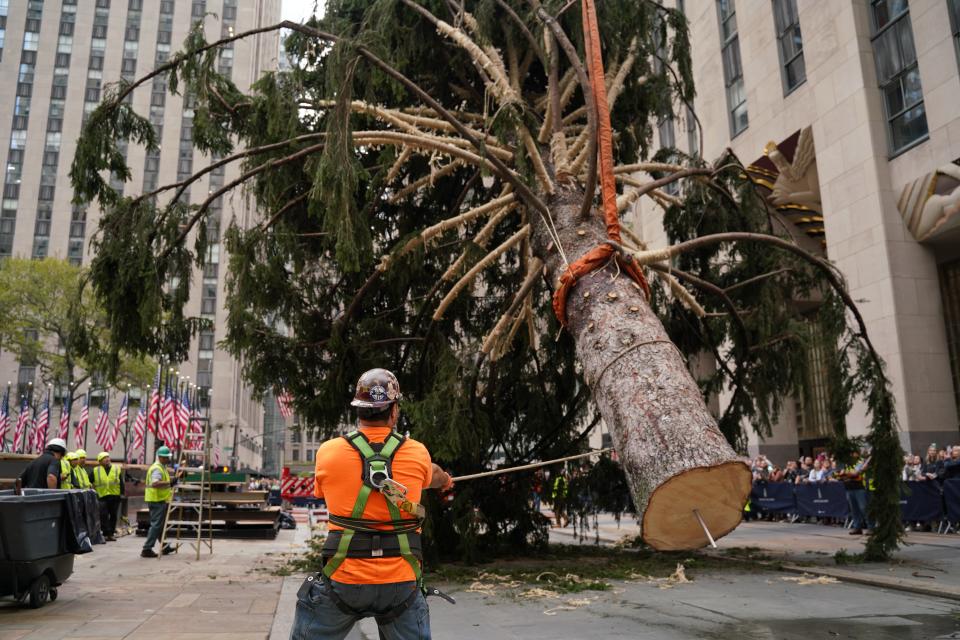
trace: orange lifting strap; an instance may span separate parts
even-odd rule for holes
[[[593,107],[597,115],[600,180],[604,218],[608,237],[617,243],[621,242],[619,218],[616,201],[616,185],[613,170],[612,131],[608,106],[595,5],[593,0],[582,0],[583,28],[589,76],[591,81],[593,97]],[[623,260],[608,243],[592,249],[570,265],[560,279],[559,285],[553,296],[553,309],[562,326],[566,326],[566,301],[573,286],[579,278],[594,270],[602,267],[614,256],[622,270],[641,286],[646,296],[649,297],[649,286],[644,276],[634,262]],[[592,197],[592,193],[585,196]]]

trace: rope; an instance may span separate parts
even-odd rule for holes
[[[480,478],[499,475],[508,473],[551,465],[557,463],[578,459],[609,452],[614,450],[611,448],[607,448],[580,454],[574,455],[547,461],[484,472],[450,478],[454,482],[458,482]]]
[[[628,353],[642,346],[653,344],[668,344],[675,349],[682,359],[685,359],[683,355],[679,350],[674,343],[669,340],[661,339],[650,340],[637,342],[617,353],[605,366],[590,386],[595,387],[601,380],[603,376],[611,366]]]
[[[599,168],[604,220],[608,238],[620,244],[621,240],[616,191],[616,181],[613,170],[612,131],[605,81],[599,34],[594,0],[582,0],[583,30],[588,70],[593,92],[593,104],[586,107],[594,109],[597,115],[597,131],[600,161]],[[649,299],[650,293],[649,286],[643,274],[635,263],[624,261],[609,244],[602,244],[592,249],[571,264],[560,278],[559,285],[553,296],[553,309],[562,326],[566,326],[566,303],[570,292],[578,279],[589,272],[601,268],[611,257],[639,285]],[[584,194],[592,199],[593,194]]]

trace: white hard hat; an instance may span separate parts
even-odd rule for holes
[[[58,447],[62,449],[65,454],[67,445],[64,439],[60,438],[54,438],[47,442],[47,448]]]

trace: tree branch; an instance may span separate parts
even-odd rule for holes
[[[596,169],[597,159],[597,116],[593,107],[593,96],[589,78],[575,48],[557,21],[546,12],[539,0],[528,0],[539,18],[553,34],[564,51],[571,65],[575,70],[579,81],[586,105],[591,106],[587,109],[589,136],[589,148],[593,150],[589,155],[584,198],[579,215],[582,219],[587,217],[593,205],[594,194],[596,189],[597,173]]]

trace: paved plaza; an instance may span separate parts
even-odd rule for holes
[[[674,584],[643,580],[611,581],[612,589],[554,596],[531,593],[528,587],[483,589],[467,584],[442,585],[459,601],[456,606],[431,598],[433,637],[463,639],[616,638],[647,639],[716,638],[849,638],[894,639],[960,638],[960,535],[913,534],[895,564],[836,566],[832,556],[837,550],[858,551],[861,543],[840,529],[815,525],[760,522],[746,524],[720,542],[721,551],[747,547],[756,548],[775,561],[803,564],[812,574],[731,565],[731,570],[689,571],[691,582]],[[24,609],[7,600],[0,604],[0,640],[56,640],[67,638],[210,640],[287,639],[301,576],[274,576],[273,570],[302,549],[308,530],[302,525],[295,531],[281,531],[274,541],[215,541],[215,553],[196,560],[185,546],[180,554],[157,560],[141,560],[137,555],[142,539],[130,535],[77,559],[74,575],[61,587],[59,600],[39,610]],[[942,590],[944,597],[895,588],[855,584],[813,574],[837,570],[848,571],[867,580],[900,580]],[[626,520],[619,529],[612,518],[600,520],[603,540],[618,539],[633,528]],[[368,619],[354,630],[349,640],[377,639],[375,625]],[[573,542],[569,531],[553,531],[553,541]]]

